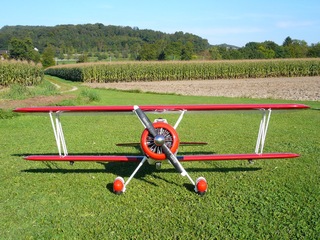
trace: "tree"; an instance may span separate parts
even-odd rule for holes
[[[179,60],[181,56],[180,57],[183,46],[181,41],[176,41],[178,42],[169,42],[164,49],[165,59],[168,60]]]
[[[291,38],[289,36],[284,40],[283,45],[285,47],[290,46],[292,43],[293,42]]]
[[[318,44],[312,44],[308,51],[307,56],[310,57],[320,57],[320,43],[316,43]]]
[[[223,58],[222,57],[219,51],[218,47],[213,47],[209,49],[209,53],[211,57],[211,59],[215,60],[219,60]]]
[[[285,56],[291,58],[302,58],[306,57],[308,52],[308,48],[307,43],[303,40],[290,40],[285,44],[284,45]],[[286,42],[286,40],[284,41]]]
[[[153,44],[147,44],[147,43],[143,45],[139,53],[138,60],[156,60],[158,56],[157,55],[157,49],[155,45]]]
[[[136,42],[130,46],[130,48],[131,58],[136,59],[138,58],[139,51],[141,50],[141,45],[138,43]]]
[[[187,42],[183,48],[182,47],[181,54],[181,60],[190,60],[192,59],[193,51],[193,44],[191,42]]]
[[[28,54],[27,53],[27,45],[21,40],[16,38],[12,38],[14,39],[11,39],[9,47],[10,53],[10,58],[12,58],[18,60],[22,60],[26,59]]]
[[[241,48],[241,51],[245,59],[262,59],[264,58],[264,54],[260,51],[259,50],[259,46],[260,48],[261,44],[256,42],[250,42],[246,44],[245,47]]]
[[[9,45],[9,49],[10,57],[11,58],[18,60],[22,60],[33,61],[37,63],[39,62],[40,58],[40,54],[39,54],[37,49],[33,46],[32,40],[30,38],[22,39],[12,38],[10,41]]]
[[[44,68],[51,67],[49,66],[54,66],[55,64],[55,59],[54,61],[55,54],[53,46],[49,45],[49,46],[45,48],[43,53],[42,56],[42,61],[41,61]]]
[[[258,47],[258,51],[263,55],[263,58],[267,59],[271,59],[275,57],[275,53],[272,49],[268,48],[263,45],[261,45]]]
[[[293,47],[294,54],[293,55],[294,58],[305,58],[307,56],[308,48],[307,42],[303,40],[294,40],[292,45]]]
[[[284,58],[284,48],[283,46],[279,46],[279,45],[272,41],[266,41],[263,43],[266,48],[270,50],[273,50],[275,54],[274,57],[275,58]]]
[[[241,52],[237,49],[230,49],[227,51],[230,58],[228,59],[243,59],[243,56]]]

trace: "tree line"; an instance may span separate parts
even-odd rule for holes
[[[320,43],[308,45],[306,41],[293,39],[288,36],[284,41],[282,45],[279,45],[272,41],[266,41],[261,43],[257,42],[251,42],[247,43],[244,47],[240,48],[229,47],[225,45],[214,46],[209,49],[207,53],[211,59],[265,59],[288,58],[315,58],[320,57]]]
[[[7,49],[11,52],[9,58],[31,60],[37,62],[41,61],[44,66],[54,65],[54,57],[61,59],[77,57],[79,62],[87,61],[89,57],[94,57],[98,60],[102,60],[112,58],[138,60],[164,60],[221,59],[258,59],[291,58],[320,57],[320,43],[308,45],[304,40],[298,40],[287,37],[281,46],[271,41],[266,41],[261,43],[255,42],[249,42],[243,47],[237,47],[224,44],[214,46],[209,44],[207,40],[193,34],[180,32],[169,34],[158,31],[140,29],[136,27],[106,26],[100,23],[95,24],[69,25],[58,25],[53,27],[41,26],[5,26],[0,29],[0,49]]]
[[[55,57],[62,58],[76,54],[84,54],[93,55],[102,58],[111,56],[117,58],[125,58],[137,60],[154,60],[159,59],[163,60],[170,59],[182,59],[189,60],[195,55],[199,54],[210,46],[207,40],[193,34],[180,32],[169,34],[158,31],[148,30],[141,30],[136,27],[106,26],[98,23],[96,24],[72,25],[60,25],[52,27],[38,26],[4,26],[0,31],[0,49],[12,49],[11,39],[17,39],[32,42],[35,47],[42,53],[49,47],[54,49]]]

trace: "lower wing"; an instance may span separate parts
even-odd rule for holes
[[[292,158],[300,157],[299,155],[294,153],[268,153],[258,154],[252,153],[254,154],[220,154],[198,155],[191,155],[177,156],[177,159],[182,162],[185,161],[214,161],[235,160],[246,160],[269,159]],[[140,162],[145,156],[135,156],[101,155],[69,155],[65,156],[53,155],[33,155],[25,157],[26,160],[37,161],[89,161],[104,162],[102,161],[111,162]]]

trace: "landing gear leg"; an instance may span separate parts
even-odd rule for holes
[[[130,176],[126,183],[122,177],[117,177],[113,183],[113,189],[114,193],[118,194],[122,194],[126,189],[126,187],[134,176],[138,171],[147,159],[147,157],[144,157],[132,174]]]

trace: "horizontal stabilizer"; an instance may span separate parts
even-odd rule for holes
[[[182,146],[199,146],[206,145],[209,143],[205,142],[180,142],[179,145]],[[136,142],[137,143],[131,142],[133,143],[120,143],[116,144],[116,146],[127,147],[140,147],[140,143]]]

